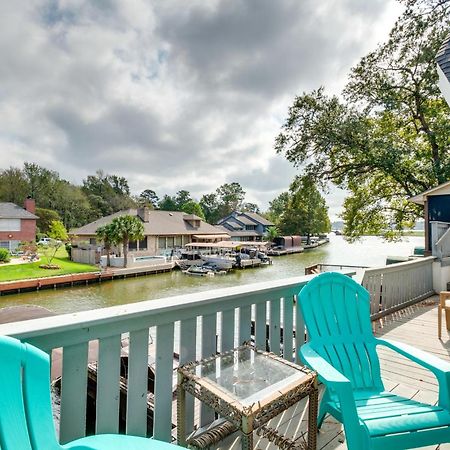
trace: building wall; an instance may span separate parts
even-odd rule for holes
[[[0,241],[34,241],[36,237],[36,219],[21,219],[21,231],[0,231]]]

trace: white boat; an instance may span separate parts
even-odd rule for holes
[[[202,255],[201,257],[203,261],[209,264],[214,264],[218,269],[223,270],[228,270],[232,269],[234,264],[236,263],[236,259],[234,257],[230,257],[223,255],[216,255],[212,254],[214,255]]]

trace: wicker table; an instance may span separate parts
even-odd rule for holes
[[[243,450],[253,450],[253,431],[275,443],[278,447],[284,449],[305,448],[311,450],[316,450],[317,428],[317,413],[318,395],[316,374],[305,367],[299,366],[273,354],[257,350],[248,343],[235,349],[197,362],[189,363],[178,368],[177,415],[178,419],[177,430],[178,445],[194,448],[206,448],[218,443],[222,439],[233,432],[240,430]],[[309,396],[308,433],[307,442],[297,443],[264,425],[270,420],[290,407],[306,396]],[[196,432],[187,438],[185,425],[186,391],[214,410],[219,419],[216,425]]]

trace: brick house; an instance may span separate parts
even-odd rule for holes
[[[9,249],[10,251],[14,251],[22,241],[35,241],[36,237],[36,221],[38,218],[35,214],[35,199],[27,198],[24,203],[24,207],[21,207],[13,203],[7,202],[0,202],[0,247]]]

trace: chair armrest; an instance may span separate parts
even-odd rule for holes
[[[300,354],[301,358],[306,364],[308,366],[317,373],[320,379],[327,385],[335,389],[339,389],[339,385],[347,384],[351,386],[350,381],[315,351],[311,348],[310,344],[304,344],[300,349]]]
[[[431,354],[404,343],[386,339],[376,339],[376,343],[387,347],[395,351],[431,371],[437,376],[441,374],[450,374],[450,363]]]

